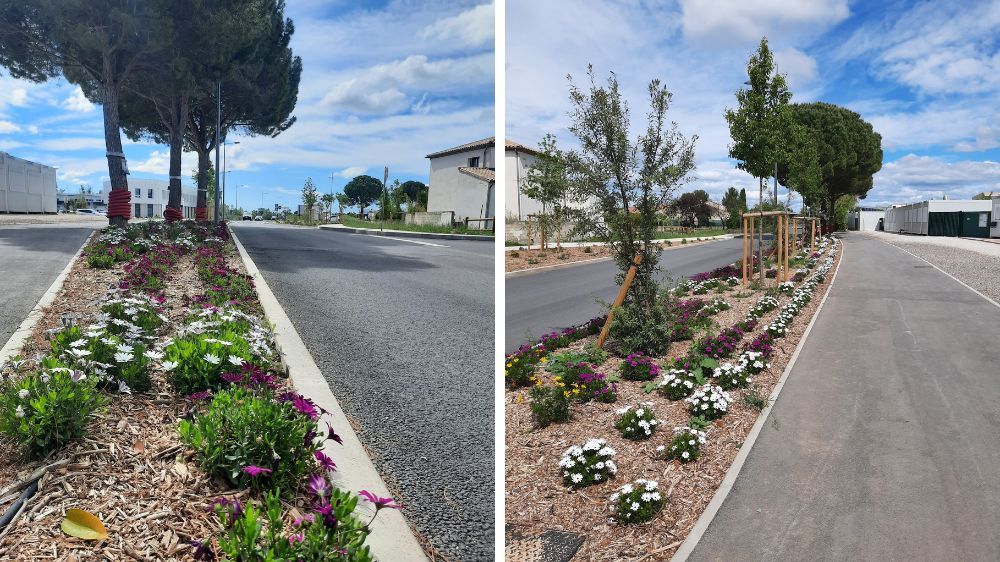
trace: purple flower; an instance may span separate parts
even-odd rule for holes
[[[192,540],[188,543],[195,549],[192,557],[196,560],[205,560],[209,561],[216,560],[216,557],[211,548],[210,541],[198,541]]]
[[[314,455],[317,460],[322,467],[327,470],[336,470],[336,465],[332,459],[326,455],[321,451],[315,451]]]
[[[332,528],[336,527],[338,522],[336,516],[335,518],[333,507],[324,499],[317,510],[317,511],[322,517],[325,525]]]
[[[328,483],[326,478],[319,474],[314,473],[309,476],[307,485],[310,491],[317,496],[321,497],[325,496],[328,490]]]
[[[297,543],[301,543],[305,541],[304,533],[301,532],[292,534],[288,538],[289,544],[294,546]]]
[[[328,432],[326,439],[335,441],[339,444],[343,445],[342,439],[335,431],[331,425],[327,422]]]
[[[193,400],[202,400],[210,398],[212,395],[210,391],[202,391],[200,392],[193,393],[187,396],[188,399]]]
[[[366,490],[363,490],[358,493],[362,497],[375,505],[377,511],[384,508],[401,509],[402,506],[391,497],[380,497]]]
[[[255,477],[262,474],[267,475],[271,473],[272,469],[257,466],[253,465],[248,465],[243,468],[242,472],[251,476],[251,477]]]
[[[234,383],[232,384],[243,382],[244,378],[242,374],[234,373],[224,373],[219,376],[225,381],[229,383]]]
[[[296,517],[293,521],[293,525],[297,527],[301,526],[305,523],[312,524],[315,520],[315,516],[311,514],[308,514],[301,517]]]

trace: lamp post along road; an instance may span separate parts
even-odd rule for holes
[[[386,211],[386,201],[387,183],[388,175],[389,171],[386,165],[384,168],[384,174],[382,196],[382,205],[381,218],[380,233],[384,230],[385,217]]]

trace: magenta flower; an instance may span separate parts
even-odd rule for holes
[[[328,440],[333,440],[339,444],[343,445],[342,439],[335,431],[329,423],[327,423],[328,430],[328,434],[326,438]]]
[[[297,543],[301,543],[305,541],[304,533],[301,532],[290,535],[288,538],[289,544],[293,546]]]
[[[311,524],[315,521],[315,516],[311,514],[308,514],[303,516],[294,518],[293,521],[293,525],[297,527],[302,526],[304,523]]]
[[[328,481],[323,475],[313,473],[309,476],[307,485],[310,491],[315,495],[322,497],[328,492]]]
[[[210,398],[212,395],[210,391],[202,391],[200,392],[193,393],[187,396],[188,399],[193,400],[202,400]]]
[[[329,527],[336,527],[338,521],[334,514],[333,507],[324,499],[317,510],[317,511],[323,518],[324,524]]]
[[[233,384],[242,382],[244,379],[243,375],[238,373],[224,373],[219,376],[225,381],[229,383],[234,383]]]
[[[257,466],[253,465],[248,465],[242,469],[242,472],[251,476],[251,477],[255,477],[262,474],[267,475],[271,473],[272,469]]]
[[[336,465],[332,459],[326,455],[321,451],[315,451],[314,455],[317,460],[322,467],[327,470],[336,470]]]
[[[384,508],[401,509],[402,506],[392,497],[380,497],[367,490],[363,490],[358,493],[362,497],[375,505],[377,511]]]

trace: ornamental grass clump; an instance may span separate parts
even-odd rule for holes
[[[666,498],[659,490],[657,482],[644,479],[638,479],[632,484],[626,484],[609,497],[611,504],[610,508],[615,522],[624,525],[643,523],[652,520],[662,509],[666,503]]]
[[[238,499],[219,498],[212,504],[220,524],[217,538],[219,553],[229,560],[258,562],[304,560],[317,561],[370,562],[374,559],[365,543],[370,530],[368,525],[356,517],[355,510],[360,498],[352,493],[332,487],[323,478],[323,483],[316,482],[313,503],[306,514],[288,518],[280,494],[275,491],[265,493],[259,506],[252,502],[243,503]],[[210,541],[195,542],[194,559],[214,559]]]
[[[674,435],[669,445],[657,447],[657,452],[663,456],[667,460],[677,460],[682,463],[686,463],[696,461],[700,455],[700,447],[707,442],[706,436],[705,432],[688,426],[674,427]]]
[[[660,368],[653,358],[639,354],[629,354],[622,362],[619,369],[621,378],[625,380],[636,381],[647,381],[656,378],[660,372]]]
[[[16,357],[12,362],[11,372],[5,373],[0,388],[0,432],[25,449],[32,458],[42,458],[70,441],[85,436],[87,421],[106,401],[96,387],[97,379],[86,375],[83,371],[62,366],[56,359],[50,357],[43,359],[40,368],[19,379],[15,379],[17,370],[25,363]]]
[[[305,476],[319,469],[317,462],[330,470],[336,467],[321,450],[325,439],[316,432],[319,409],[309,400],[296,394],[276,396],[269,392],[262,392],[238,387],[217,392],[204,412],[196,414],[191,420],[182,419],[179,425],[180,440],[196,451],[197,462],[207,472],[224,478],[240,488],[279,489],[284,493],[294,493]]]
[[[732,401],[732,397],[724,389],[717,385],[706,384],[695,390],[685,401],[688,405],[689,412],[695,416],[700,416],[707,420],[713,420],[718,419],[726,414]]]
[[[680,400],[690,396],[698,382],[695,376],[688,371],[681,369],[671,368],[665,372],[662,380],[658,383],[657,388],[660,394],[672,400]]]
[[[591,438],[581,446],[573,445],[565,451],[559,463],[565,484],[572,488],[580,488],[608,480],[617,473],[617,467],[613,460],[616,453],[612,448],[608,446],[606,440],[597,438]]]
[[[629,406],[616,410],[617,417],[615,422],[615,426],[624,438],[632,440],[644,440],[650,438],[661,420],[656,419],[652,402],[641,403],[637,406]]]

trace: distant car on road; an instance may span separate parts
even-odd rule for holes
[[[248,214],[244,214],[243,216],[242,214],[242,220],[247,221],[253,220],[253,218],[252,216]]]
[[[257,221],[263,221],[263,217],[259,215],[252,218],[254,219],[252,220]]]
[[[87,208],[85,209],[77,209],[75,214],[87,215],[104,216],[106,213],[93,209]]]

